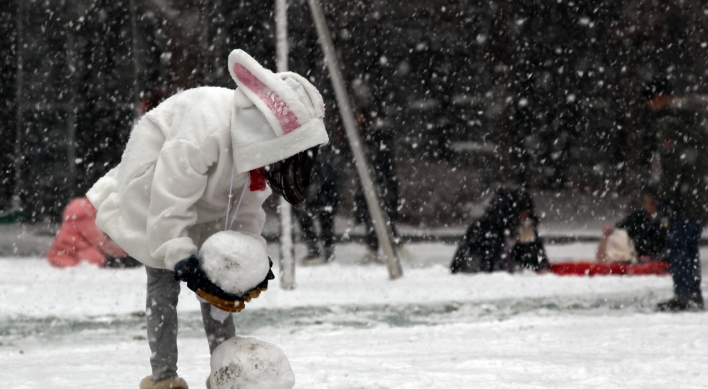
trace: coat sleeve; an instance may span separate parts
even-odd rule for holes
[[[201,150],[190,142],[182,139],[170,141],[164,144],[157,161],[151,190],[151,194],[147,220],[147,243],[151,256],[155,258],[163,258],[167,269],[174,269],[176,263],[198,252],[196,245],[188,235],[188,228],[194,225],[197,220],[197,213],[194,205],[201,197],[206,189],[207,181],[207,170],[215,159],[208,159]]]

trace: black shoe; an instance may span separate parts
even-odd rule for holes
[[[696,311],[704,309],[704,305],[703,300],[701,295],[694,297],[675,297],[671,299],[664,302],[658,304],[656,308],[660,311],[667,312]]]
[[[300,263],[301,266],[316,266],[321,265],[327,263],[325,257],[318,254],[312,254],[314,255],[309,255],[301,260]]]
[[[334,261],[334,247],[325,247],[324,252],[324,256],[325,262],[329,263]]]

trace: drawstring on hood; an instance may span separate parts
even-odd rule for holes
[[[251,181],[250,174],[249,174],[241,192],[239,199],[234,210],[233,216],[229,219],[231,209],[232,199],[233,186],[235,171],[235,166],[233,166],[230,184],[229,193],[225,218],[224,232],[230,230],[238,214],[239,209],[244,195],[246,191],[250,186]]]

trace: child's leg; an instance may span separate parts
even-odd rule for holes
[[[210,354],[220,344],[227,339],[235,336],[235,329],[232,314],[229,314],[223,322],[213,319],[210,314],[211,306],[208,302],[201,303],[201,308],[203,323],[209,344]],[[220,219],[215,222],[195,225],[189,229],[189,235],[195,242],[199,242],[198,247],[202,245],[206,239],[223,229],[224,223],[224,219]]]
[[[150,359],[152,370],[153,381],[157,382],[177,377],[177,359],[178,355],[177,344],[177,330],[178,326],[176,309],[180,287],[179,283],[173,279],[173,271],[157,269],[146,266],[147,278],[147,300],[146,309],[148,340],[151,353]]]
[[[295,208],[294,211],[301,227],[303,241],[307,246],[307,252],[306,257],[314,257],[320,254],[318,243],[318,238],[314,223],[312,214],[310,213],[308,209],[312,209],[309,204],[301,209]]]
[[[204,327],[209,345],[210,353],[212,353],[216,347],[224,341],[235,336],[235,327],[232,314],[230,314],[225,318],[223,322],[217,320],[211,317],[210,312],[211,308],[211,304],[202,301],[201,308],[202,316]]]

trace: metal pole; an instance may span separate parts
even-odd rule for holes
[[[77,162],[76,117],[77,112],[76,103],[75,83],[76,61],[76,46],[74,34],[74,29],[66,25],[66,53],[69,72],[67,82],[69,96],[67,110],[67,156],[68,178],[68,190],[70,198],[75,197],[77,190]]]
[[[291,290],[295,288],[295,266],[292,219],[292,206],[281,196],[279,202],[280,224],[280,285],[282,289]],[[288,71],[288,51],[289,51],[287,39],[287,0],[276,0],[276,8],[275,12],[276,24],[276,66],[277,72],[283,72]]]
[[[141,61],[138,42],[139,36],[137,14],[137,12],[135,0],[130,0],[131,33],[132,40],[131,45],[132,56],[133,74],[134,81],[133,86],[133,109],[134,121],[142,115],[141,108],[141,99],[140,92],[141,94],[140,71]]]
[[[347,136],[354,156],[356,169],[362,184],[367,204],[371,214],[375,231],[382,249],[391,279],[396,279],[402,276],[402,270],[396,246],[392,242],[392,231],[388,216],[381,209],[361,144],[361,139],[359,134],[346,88],[340,71],[339,64],[321,6],[318,0],[308,0],[330,75]]]
[[[24,15],[25,0],[17,0],[17,24],[16,28],[17,36],[16,40],[17,60],[17,66],[15,78],[16,120],[16,136],[14,148],[14,162],[15,174],[14,191],[12,201],[12,207],[15,209],[20,209],[22,204],[21,200],[21,196],[23,189],[23,176],[22,171],[24,158],[22,154],[23,130],[23,73],[23,59],[22,55],[23,51],[23,31],[22,26]]]

